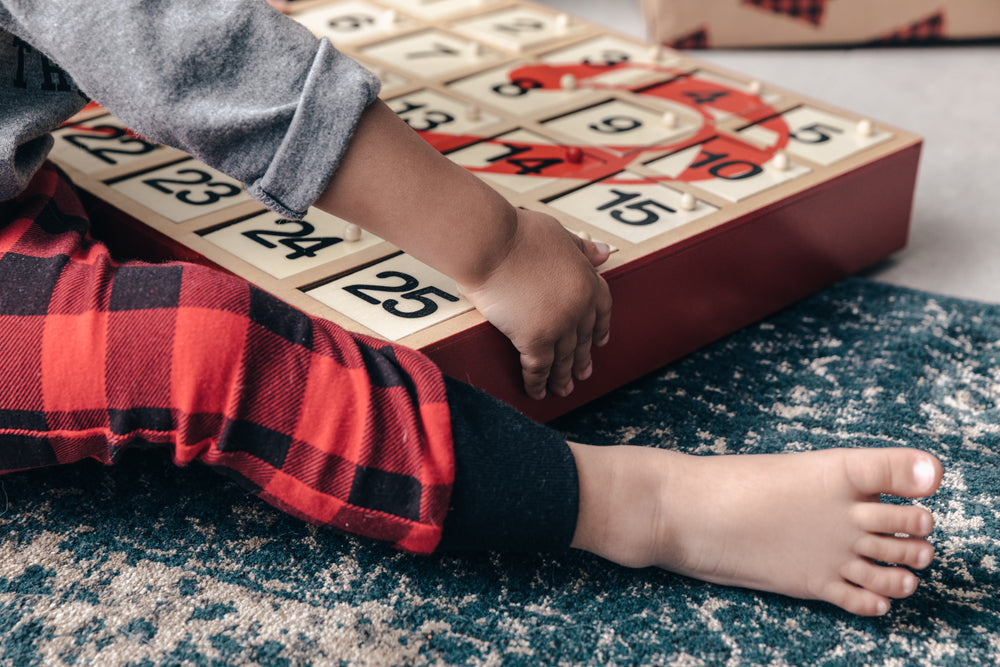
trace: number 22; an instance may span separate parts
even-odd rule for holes
[[[112,155],[129,155],[133,156],[149,153],[156,149],[157,145],[132,136],[123,128],[112,125],[97,125],[90,128],[83,128],[78,132],[64,135],[64,139],[69,143],[87,152],[106,163],[113,165],[118,164],[118,159]],[[91,145],[95,142],[107,142],[104,147]],[[117,147],[108,147],[107,144],[117,145]]]

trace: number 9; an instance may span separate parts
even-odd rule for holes
[[[588,128],[598,132],[611,134],[627,132],[638,128],[642,126],[641,120],[626,116],[610,116],[597,123],[589,124]]]

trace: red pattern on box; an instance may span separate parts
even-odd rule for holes
[[[709,36],[707,28],[703,28],[689,33],[673,40],[669,44],[672,48],[688,50],[689,49],[706,49],[711,47]]]
[[[946,35],[945,24],[945,12],[938,12],[898,30],[891,32],[874,42],[878,44],[911,44],[935,42],[944,40]]]
[[[817,26],[821,26],[826,6],[827,0],[743,0],[744,4],[755,6],[773,13],[786,15],[794,19],[804,21]]]

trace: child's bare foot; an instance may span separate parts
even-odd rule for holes
[[[880,494],[917,498],[933,494],[941,482],[941,465],[934,456],[914,449],[843,449],[775,455],[693,456],[665,450],[637,447],[596,447],[571,443],[580,476],[580,513],[573,545],[630,567],[657,566],[705,581],[774,592],[801,598],[825,600],[858,615],[878,615],[889,611],[889,598],[902,598],[914,593],[918,579],[908,568],[924,569],[931,561],[934,549],[924,539],[933,529],[932,515],[920,506],[880,504]]]

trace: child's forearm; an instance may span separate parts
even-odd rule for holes
[[[573,390],[574,380],[585,380],[591,373],[590,351],[592,344],[602,345],[608,339],[611,299],[607,286],[593,268],[608,258],[609,247],[578,238],[548,214],[516,209],[476,177],[439,154],[378,100],[364,112],[339,167],[315,205],[362,226],[457,281],[467,299],[510,340],[519,351],[526,393],[540,399],[550,390],[563,396]]]
[[[319,208],[351,221],[404,249],[408,253],[448,275],[461,284],[477,285],[508,252],[516,231],[516,217],[510,204],[469,172],[443,157],[415,133],[384,104],[377,100],[362,115],[349,147],[337,171],[316,203]]]

